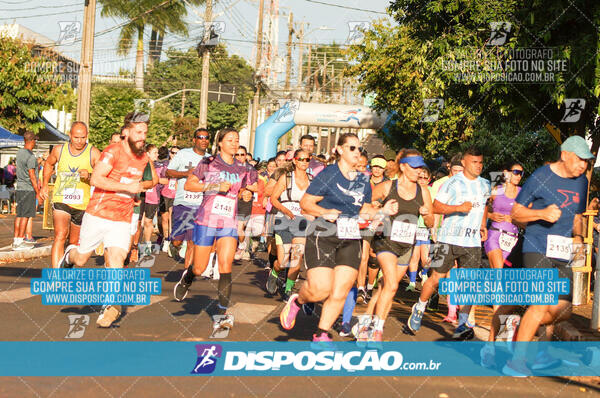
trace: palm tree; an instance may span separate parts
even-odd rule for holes
[[[187,14],[187,10],[183,1],[179,0],[98,0],[103,6],[101,13],[102,17],[113,17],[125,19],[130,21],[121,28],[118,44],[117,53],[123,56],[127,54],[135,41],[136,47],[135,87],[143,92],[144,84],[144,43],[143,36],[145,27],[149,25],[162,37],[168,31],[187,37],[188,31],[184,18]],[[204,0],[188,0],[187,3],[194,5],[204,4]]]

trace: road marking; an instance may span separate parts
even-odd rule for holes
[[[33,297],[30,291],[30,287],[23,287],[25,288],[20,288],[9,290],[4,291],[0,291],[0,303],[12,303],[23,300]]]
[[[238,302],[233,306],[229,308],[227,313],[234,316],[236,323],[240,323],[255,324],[262,320],[274,310],[278,306],[274,305],[268,305],[249,303],[244,303]]]

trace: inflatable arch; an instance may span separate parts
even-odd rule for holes
[[[277,149],[277,143],[279,139],[296,125],[305,125],[326,127],[380,129],[385,131],[391,115],[386,113],[380,114],[367,106],[314,103],[308,103],[296,101],[288,101],[264,122],[256,128],[254,151],[254,158],[264,160],[275,156]]]

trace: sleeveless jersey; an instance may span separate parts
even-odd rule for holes
[[[85,210],[90,198],[90,185],[80,180],[79,170],[87,170],[90,176],[93,170],[91,163],[91,153],[92,145],[87,144],[82,153],[76,156],[71,154],[68,142],[67,143],[62,147],[56,167],[56,173],[57,177],[54,186],[52,201],[56,203],[62,203],[79,210]]]

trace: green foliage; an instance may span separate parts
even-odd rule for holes
[[[108,143],[112,134],[119,131],[123,123],[124,116],[129,112],[134,111],[134,101],[137,99],[143,99],[145,94],[130,87],[114,87],[99,85],[92,86],[92,93],[90,113],[90,130],[89,139],[92,144],[101,149],[105,147]]]
[[[0,124],[14,133],[21,133],[27,130],[37,132],[45,125],[37,120],[43,111],[51,107],[58,92],[57,76],[53,74],[54,64],[52,60],[40,57],[32,57],[29,47],[16,40],[3,37],[0,41]]]
[[[174,119],[174,115],[170,110],[168,104],[160,102],[155,104],[150,114],[151,116],[146,142],[154,144],[160,147],[164,143],[166,142],[168,138],[172,133]]]
[[[64,109],[65,112],[75,114],[77,109],[77,96],[74,90],[69,82],[61,84],[56,95],[53,106],[56,109],[60,111]]]
[[[210,83],[218,83],[235,86],[236,96],[236,104],[231,104],[209,101],[207,118],[209,129],[213,134],[218,130],[225,127],[232,127],[239,128],[247,122],[248,100],[253,96],[252,69],[245,60],[235,55],[229,55],[223,46],[219,44],[211,54],[209,77]],[[150,98],[156,99],[185,88],[190,89],[200,89],[202,64],[195,49],[184,51],[172,49],[167,51],[167,59],[157,65],[146,73],[145,84],[146,91]],[[185,92],[185,100],[184,117],[199,118],[200,92]],[[165,100],[173,114],[180,115],[181,111],[182,95],[178,94]],[[223,91],[227,91],[224,86]]]

